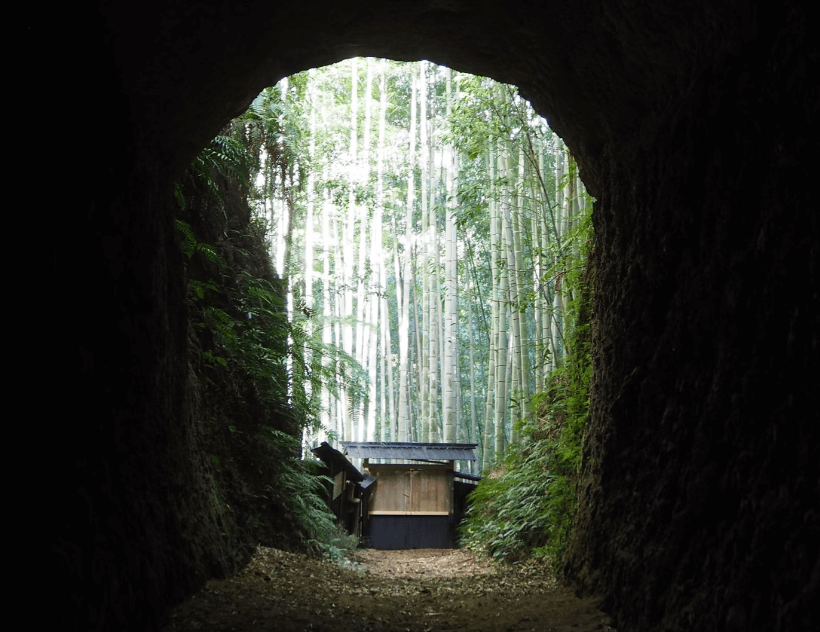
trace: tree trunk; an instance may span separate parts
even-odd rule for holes
[[[496,367],[495,410],[494,430],[495,434],[495,459],[500,458],[505,446],[505,414],[507,407],[507,392],[506,373],[508,349],[507,328],[507,309],[506,304],[509,291],[509,277],[506,265],[501,265],[500,270],[500,280],[498,290],[498,329]],[[504,235],[501,229],[501,216],[496,220],[499,237],[499,257],[502,258],[506,247]],[[504,169],[504,158],[500,147],[499,149],[498,164],[499,171]],[[499,209],[499,215],[503,215],[503,210]]]
[[[405,230],[404,285],[402,296],[402,307],[400,311],[399,352],[400,367],[399,422],[399,441],[407,442],[410,425],[410,411],[408,387],[409,379],[409,295],[410,271],[412,251],[412,223],[415,183],[414,173],[415,167],[417,81],[414,73],[411,78],[411,116],[409,138],[408,173],[407,178],[407,196]]]
[[[418,65],[419,78],[420,124],[420,151],[419,158],[421,174],[421,197],[420,201],[421,211],[421,247],[420,251],[421,261],[422,295],[422,328],[421,371],[419,388],[421,399],[421,419],[422,423],[421,438],[422,442],[431,442],[431,425],[430,368],[430,351],[429,344],[430,320],[429,316],[430,294],[429,272],[428,268],[429,250],[428,182],[429,174],[429,151],[427,121],[427,87],[426,62],[420,61]]]
[[[488,171],[490,175],[489,196],[488,204],[489,210],[491,289],[491,332],[489,342],[488,380],[485,419],[483,459],[482,472],[489,473],[494,455],[494,424],[496,404],[495,396],[497,383],[496,366],[498,358],[498,340],[499,292],[500,280],[498,266],[500,251],[497,218],[497,187],[495,183],[497,179],[496,150],[494,142],[491,138],[489,144]]]
[[[368,325],[363,333],[367,340],[368,356],[367,360],[369,384],[368,407],[366,418],[366,426],[365,441],[375,441],[377,385],[378,381],[377,353],[378,309],[379,258],[381,247],[381,221],[383,194],[381,176],[382,164],[378,166],[377,202],[373,211],[373,220],[371,229],[370,266],[367,285],[366,306]],[[372,60],[368,58],[366,89],[365,94],[366,104],[364,153],[366,169],[368,174],[370,169],[370,146],[371,110],[373,71]],[[382,161],[383,153],[383,136],[380,120],[378,161]],[[362,218],[367,221],[366,212]]]
[[[456,277],[455,229],[455,178],[454,170],[455,152],[452,144],[448,144],[444,149],[444,163],[446,171],[446,193],[447,199],[445,225],[445,288],[444,329],[443,418],[444,442],[455,442],[457,431],[455,419],[455,380],[456,316],[455,307]],[[446,86],[445,95],[447,120],[451,119],[452,107],[451,102],[452,80],[452,69],[446,68]]]
[[[466,298],[468,311],[469,337],[470,382],[471,438],[473,442],[478,443],[479,433],[476,408],[475,369],[474,344],[473,316],[471,286],[472,284],[468,277],[467,286],[467,294]],[[474,462],[470,462],[470,471],[475,474]]]
[[[311,169],[308,174],[305,228],[304,302],[307,310],[312,312],[314,303],[313,296],[314,250],[313,237],[314,229],[315,179],[315,172]],[[312,165],[315,158],[316,118],[315,96],[313,86],[309,82],[307,94],[307,106],[310,112],[309,119],[309,158]],[[306,341],[302,350],[304,365],[309,366],[312,361],[309,341],[312,333],[312,318],[307,318],[305,325],[305,335]],[[304,434],[305,444],[310,446],[314,445],[313,429],[306,425]],[[306,398],[308,402],[313,395],[313,382],[309,381],[304,384]]]
[[[439,360],[441,356],[440,349],[440,320],[439,315],[440,305],[438,284],[439,268],[439,256],[437,226],[437,218],[432,171],[434,146],[431,141],[428,154],[428,163],[431,167],[429,175],[429,229],[427,270],[429,282],[429,368],[428,372],[429,384],[429,441],[436,441],[438,435],[439,403]],[[435,116],[433,116],[431,128],[435,130]]]

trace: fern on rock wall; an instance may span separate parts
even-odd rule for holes
[[[262,227],[254,218],[248,202],[248,182],[254,165],[251,156],[239,139],[220,135],[197,158],[173,191],[179,208],[176,223],[182,251],[186,255],[189,319],[189,366],[193,405],[203,443],[203,469],[211,480],[213,513],[228,541],[241,550],[259,543],[285,548],[309,546],[320,553],[339,537],[323,496],[325,492],[320,479],[301,459],[301,429],[314,415],[288,391],[288,336],[299,338],[299,330],[288,321],[282,284],[273,271]]]

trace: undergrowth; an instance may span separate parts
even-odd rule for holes
[[[358,537],[348,534],[344,528],[340,526],[326,502],[327,490],[324,483],[332,485],[333,481],[329,477],[319,474],[319,465],[316,461],[298,459],[296,455],[300,449],[300,440],[285,433],[267,427],[262,436],[279,463],[280,471],[277,484],[270,487],[268,491],[282,501],[286,510],[300,528],[304,546],[312,553],[336,564],[342,564],[352,550],[358,547]]]
[[[564,364],[551,374],[544,390],[533,397],[532,409],[538,412],[535,421],[520,429],[522,438],[519,446],[511,446],[495,465],[493,473],[484,477],[470,496],[470,506],[461,527],[462,544],[469,548],[487,553],[498,560],[515,561],[531,555],[550,559],[558,572],[570,536],[577,505],[576,491],[581,461],[584,429],[589,413],[589,396],[592,373],[591,346],[591,303],[594,284],[593,272],[588,266],[579,266],[576,278],[568,279],[577,287],[576,298],[571,305],[574,324]],[[586,241],[581,257],[588,262],[591,239]]]
[[[215,496],[215,512],[241,520],[238,507],[254,534],[282,532],[282,543],[294,542],[320,557],[338,563],[359,543],[338,526],[326,500],[326,477],[320,476],[314,462],[302,459],[301,429],[319,424],[319,399],[310,395],[346,383],[350,389],[360,388],[361,368],[347,355],[322,343],[320,336],[309,334],[321,328],[306,324],[313,315],[301,308],[288,318],[282,281],[276,278],[262,238],[255,225],[247,203],[248,161],[237,152],[234,140],[220,136],[203,151],[174,190],[180,216],[176,224],[186,262],[191,339],[192,365],[208,395],[214,424],[210,427],[209,462]],[[310,349],[312,361],[307,365],[303,354]],[[322,355],[332,356],[332,362],[321,363]],[[200,241],[199,231],[207,233],[206,240]]]

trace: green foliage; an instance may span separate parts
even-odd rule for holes
[[[238,300],[238,314],[233,315],[218,307],[209,306],[204,309],[205,322],[216,335],[224,350],[225,357],[231,362],[235,363],[253,383],[261,400],[271,404],[287,400],[286,368],[288,324],[282,300],[268,281],[247,275],[245,279],[243,291]]]
[[[338,346],[322,341],[322,329],[338,319],[325,319],[301,306],[294,314],[289,331],[292,343],[291,348],[305,353],[292,353],[292,375],[311,385],[310,389],[302,388],[294,389],[292,406],[303,413],[306,426],[310,426],[314,431],[318,430],[321,411],[321,390],[325,389],[334,397],[338,397],[342,386],[354,403],[367,394],[368,375],[360,363]],[[326,358],[328,362],[323,362],[321,358]],[[311,359],[306,362],[306,355]]]
[[[201,352],[201,372],[214,372],[201,382],[214,386],[220,397],[228,392],[242,409],[221,419],[217,432],[230,447],[224,453],[224,444],[216,443],[208,461],[218,471],[231,467],[233,453],[265,464],[254,471],[264,477],[259,489],[266,489],[267,502],[281,508],[304,546],[330,559],[337,559],[357,543],[342,535],[326,502],[325,478],[318,476],[312,461],[302,461],[301,431],[304,426],[319,424],[318,398],[310,399],[306,392],[319,393],[323,384],[335,388],[339,382],[359,380],[362,369],[350,358],[307,333],[321,328],[307,324],[315,316],[304,309],[297,311],[293,321],[289,321],[281,282],[272,275],[266,252],[245,213],[248,191],[241,190],[246,178],[248,159],[233,155],[239,139],[220,139],[195,160],[184,181],[191,208],[186,208],[179,186],[176,191],[182,215],[203,230],[210,228],[198,204],[215,210],[226,217],[226,224],[215,232],[215,244],[200,242],[191,224],[179,218],[176,222],[182,252],[186,255],[189,309],[196,338],[193,348]],[[233,506],[238,493],[218,475],[213,480],[212,502],[217,510],[224,513],[229,497]],[[307,374],[314,388],[300,388],[293,373]],[[307,344],[313,351],[314,361],[306,367],[301,353]],[[252,516],[248,524],[262,530],[259,516]],[[330,355],[334,361],[322,367],[321,355]],[[279,422],[288,433],[270,426]]]
[[[495,471],[501,476],[483,479],[473,493],[467,519],[462,527],[463,542],[470,548],[486,549],[493,557],[507,560],[520,558],[532,553],[539,556],[551,556],[557,563],[561,560],[571,529],[576,507],[576,481],[580,465],[583,431],[588,416],[591,361],[588,341],[581,342],[585,331],[579,330],[573,352],[566,365],[551,374],[546,394],[537,395],[532,405],[542,411],[537,423],[523,429],[525,448],[521,451],[509,449]]]
[[[305,547],[333,563],[341,563],[350,550],[358,546],[357,538],[349,535],[338,525],[326,502],[327,490],[324,483],[333,484],[328,476],[319,475],[316,461],[300,460],[301,447],[299,439],[280,431],[268,427],[260,435],[280,471],[275,485],[268,488],[275,501],[285,507],[287,513],[295,522]]]
[[[189,267],[189,300],[203,366],[213,380],[241,391],[241,405],[263,402],[262,413],[275,409],[296,422],[290,428],[318,427],[323,387],[335,394],[343,385],[354,408],[366,397],[366,376],[359,365],[340,349],[322,342],[320,333],[329,326],[301,303],[303,254],[299,234],[311,192],[346,215],[349,191],[353,190],[357,204],[372,207],[375,193],[365,182],[349,181],[350,67],[348,63],[327,69],[302,73],[266,90],[197,157],[176,195],[181,217],[191,222],[210,244],[197,241],[190,224],[177,222]],[[528,279],[538,260],[539,278],[528,292],[502,299],[504,306],[522,313],[525,331],[538,298],[549,304],[559,295],[571,314],[560,313],[560,346],[568,351],[567,362],[551,378],[549,390],[532,403],[541,418],[522,430],[528,441],[523,452],[508,455],[502,464],[506,476],[481,483],[472,517],[476,542],[484,542],[498,557],[515,557],[531,550],[559,552],[572,521],[575,478],[587,398],[581,386],[588,372],[576,370],[574,363],[589,349],[583,345],[589,326],[577,324],[582,301],[571,302],[569,288],[579,289],[583,265],[576,244],[586,226],[556,222],[556,186],[572,187],[572,165],[558,184],[552,169],[557,140],[514,89],[482,78],[459,75],[459,100],[449,121],[444,121],[445,106],[443,72],[429,67],[428,103],[435,143],[455,142],[460,163],[457,223],[471,254],[460,262],[459,278],[474,280],[474,334],[465,325],[458,328],[465,350],[470,335],[488,342],[477,346],[472,368],[461,355],[461,384],[468,383],[467,368],[476,369],[478,401],[492,396],[486,375],[489,366],[492,287],[491,259],[500,255],[489,248],[488,206],[493,202],[515,203],[521,210],[521,263],[516,263],[519,275]],[[386,152],[384,170],[386,226],[395,215],[397,232],[403,233],[408,160],[409,79],[416,65],[387,65],[389,102],[385,146],[402,149]],[[299,449],[292,446],[284,451],[278,484],[289,513],[316,531],[304,541],[331,558],[347,546],[323,521],[302,470],[291,463]],[[245,272],[250,234],[261,235],[268,230],[285,243],[283,273],[294,297],[292,315],[286,317],[284,285],[260,266]],[[246,225],[237,225],[229,207],[239,197],[263,210]],[[401,270],[388,271],[386,286],[378,290],[389,295],[392,323],[381,323],[396,330],[395,288],[401,279]],[[447,196],[439,173],[430,192],[442,231]],[[256,439],[260,431],[240,422],[229,433],[220,428],[233,444]],[[322,313],[326,299],[318,288],[332,280],[314,273],[313,309]],[[499,169],[491,186],[487,186],[497,163],[489,164],[489,150],[507,156],[508,169]],[[546,242],[528,234],[530,224],[543,220]],[[285,212],[286,222],[267,224],[271,198],[275,215]],[[319,104],[321,124],[314,128],[308,123],[310,111]],[[527,401],[519,390],[508,394],[514,408]],[[388,230],[383,242],[390,253],[397,238]],[[354,239],[363,244],[365,222],[358,222]],[[370,133],[369,160],[374,161],[377,135]],[[381,94],[375,80],[369,97],[374,104]],[[207,202],[200,208],[185,199],[197,195]],[[275,454],[268,431],[263,429],[265,446]],[[225,226],[213,227],[211,218],[225,216]],[[545,347],[529,345],[534,361]],[[483,441],[480,411],[475,440]],[[359,130],[363,130],[365,106],[359,107]],[[376,170],[370,165],[369,184],[376,184]],[[503,428],[509,436],[514,414]],[[360,67],[360,94],[365,85]],[[256,189],[249,182],[265,182]],[[473,256],[474,245],[483,256]]]
[[[354,359],[337,347],[323,343],[316,315],[300,305],[289,322],[282,289],[273,281],[260,278],[243,269],[230,270],[223,247],[243,252],[237,245],[248,237],[233,230],[225,234],[229,241],[216,246],[198,240],[190,224],[178,219],[176,223],[183,251],[190,261],[203,263],[196,270],[217,273],[217,280],[194,278],[189,270],[189,298],[201,316],[198,329],[210,333],[215,345],[202,351],[208,367],[237,368],[253,383],[260,399],[269,404],[288,402],[300,426],[317,426],[320,414],[318,399],[307,394],[318,394],[323,386],[334,392],[342,385],[355,397],[365,394],[366,374]],[[247,113],[226,129],[237,136],[218,136],[194,160],[184,179],[209,191],[219,201],[224,201],[220,189],[231,181],[245,186],[252,170],[259,168],[252,153],[264,149],[268,160],[274,160],[276,169],[283,169],[298,151],[301,138],[293,123],[298,113],[288,113],[287,108],[296,108],[305,89],[306,77],[301,75],[290,82],[292,92],[286,108],[278,88],[265,89],[254,101]],[[311,383],[312,389],[292,388],[288,393],[288,385],[297,376]],[[310,364],[304,362],[304,349],[310,352]],[[217,175],[224,176],[218,184]],[[320,362],[326,356],[330,362]]]
[[[197,241],[189,224],[181,220],[177,219],[175,224],[182,237],[182,250],[190,260],[194,254],[199,254],[207,260],[218,265],[221,270],[226,269],[226,264],[224,260],[213,246]]]
[[[551,558],[559,569],[570,534],[577,506],[576,488],[581,461],[584,428],[589,414],[589,392],[592,373],[590,325],[593,287],[594,283],[590,269],[582,263],[588,260],[592,226],[587,217],[578,227],[582,247],[567,276],[567,283],[576,289],[577,298],[568,305],[572,327],[568,333],[568,353],[565,363],[550,375],[545,390],[532,398],[531,409],[539,411],[537,420],[519,428],[523,437],[522,448],[510,448],[497,464],[495,472],[481,481],[471,496],[471,504],[462,527],[462,542],[468,547],[486,551],[497,559],[513,560],[532,555]]]
[[[279,86],[265,88],[253,101],[247,111],[233,122],[240,129],[245,141],[245,152],[256,175],[260,171],[270,176],[277,172],[283,175],[295,169],[298,173],[297,182],[303,182],[306,176],[304,160],[307,140],[303,125],[299,124],[304,101],[307,73],[300,73],[289,78],[289,88],[285,101]],[[273,196],[276,178],[267,177],[265,189],[255,193],[261,198]]]
[[[356,536],[348,533],[345,528],[335,522],[331,530],[323,533],[321,539],[316,538],[307,542],[310,547],[317,551],[323,559],[332,563],[342,566],[349,565],[349,557],[359,546],[359,541]]]
[[[232,178],[246,188],[249,186],[250,173],[254,162],[252,156],[248,153],[240,140],[231,136],[218,135],[193,159],[184,179],[201,182],[211,194],[219,200],[222,200],[222,192],[217,180],[218,173]],[[178,182],[174,189],[174,196],[180,208],[185,209],[186,203],[181,186]]]

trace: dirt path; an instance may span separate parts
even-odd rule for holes
[[[610,632],[609,617],[596,609],[594,601],[577,599],[569,589],[559,585],[546,565],[533,563],[512,566],[478,561],[472,552],[461,550],[358,551],[348,569],[301,555],[260,547],[247,567],[233,579],[209,581],[205,588],[175,610],[165,632],[200,631],[292,631],[355,632],[534,631]]]

